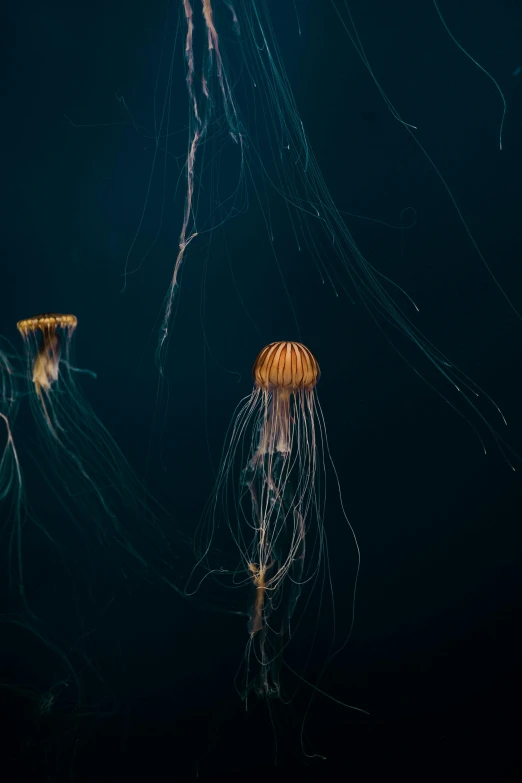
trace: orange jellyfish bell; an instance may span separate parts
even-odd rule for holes
[[[297,342],[278,341],[270,344],[263,349],[258,356],[253,368],[254,379],[257,387],[264,391],[286,390],[291,393],[301,390],[310,390],[315,386],[320,376],[320,370],[318,362],[308,348]]]

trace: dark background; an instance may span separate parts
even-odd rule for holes
[[[176,251],[183,206],[183,185],[176,191],[186,149],[187,104],[182,53],[178,46],[170,109],[172,131],[165,192],[156,177],[123,292],[125,260],[139,224],[154,154],[153,96],[162,45],[172,51],[177,10],[159,2],[34,2],[8,4],[2,16],[2,135],[3,163],[1,333],[18,348],[15,321],[46,310],[78,315],[75,363],[98,374],[81,380],[84,393],[129,460],[167,510],[179,540],[177,588],[190,570],[190,539],[210,492],[229,420],[238,401],[251,389],[250,368],[260,348],[274,339],[302,339],[315,353],[323,369],[319,393],[346,507],[361,546],[362,560],[354,636],[321,677],[320,687],[335,698],[370,711],[368,718],[317,694],[309,707],[311,690],[283,670],[288,705],[250,701],[248,713],[232,685],[247,639],[246,618],[228,612],[229,600],[183,599],[176,591],[124,571],[109,551],[100,555],[97,584],[74,586],[77,603],[63,599],[77,579],[73,568],[58,568],[50,549],[24,551],[29,590],[46,623],[9,612],[8,595],[2,630],[2,756],[13,780],[172,780],[205,777],[351,776],[363,780],[383,775],[425,778],[509,780],[521,773],[519,744],[521,559],[519,459],[513,472],[485,425],[461,408],[485,440],[487,456],[472,428],[418,377],[388,344],[359,302],[322,285],[310,254],[299,252],[280,200],[270,193],[277,258],[290,294],[286,298],[255,195],[247,212],[227,221],[225,233],[195,241],[186,258],[162,384],[154,360],[158,322]],[[274,29],[308,138],[336,203],[364,256],[411,295],[421,310],[414,323],[498,404],[509,422],[505,429],[494,409],[482,408],[515,451],[522,452],[519,371],[522,325],[482,265],[438,176],[403,127],[392,117],[327,0],[268,2]],[[441,2],[441,10],[458,41],[496,78],[508,101],[502,153],[497,140],[503,103],[492,82],[455,47],[429,1],[354,0],[349,6],[375,76],[445,178],[490,269],[521,312],[522,92],[522,7],[513,0]],[[337,513],[326,517],[338,618],[349,612],[355,558]],[[60,508],[51,506],[36,458],[26,462],[29,498],[44,524],[60,531]],[[31,451],[31,420],[22,394],[16,436]],[[226,190],[237,175],[227,161],[218,168]],[[322,644],[305,677],[318,681]],[[305,712],[305,749],[327,760],[310,759],[302,752],[301,733]],[[423,368],[421,356],[408,346],[407,360]],[[152,251],[139,263],[156,235],[160,210],[164,219]],[[66,655],[81,684],[81,696],[65,660]],[[225,54],[233,39],[229,31],[220,41]],[[328,633],[328,617],[319,620],[319,633]]]

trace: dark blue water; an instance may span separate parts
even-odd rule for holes
[[[416,778],[511,780],[519,769],[518,718],[522,541],[520,531],[522,424],[519,405],[522,294],[521,251],[522,12],[518,3],[505,0],[438,4],[455,38],[497,82],[507,104],[501,152],[498,143],[504,103],[494,82],[453,43],[431,3],[352,2],[350,11],[373,74],[411,133],[388,108],[335,11],[349,24],[342,2],[238,0],[239,40],[225,2],[213,2],[221,50],[245,131],[244,172],[218,97],[198,164],[198,234],[187,250],[167,350],[159,368],[156,353],[164,300],[177,252],[184,205],[189,116],[181,24],[175,49],[179,3],[29,2],[3,10],[3,185],[0,331],[15,365],[23,350],[15,322],[44,311],[76,314],[73,366],[95,372],[74,377],[88,404],[159,504],[156,528],[118,485],[117,473],[96,479],[125,527],[121,538],[92,500],[90,489],[49,457],[30,410],[31,382],[18,375],[13,429],[28,504],[22,530],[3,507],[0,702],[5,727],[0,744],[13,781],[175,780],[240,776],[333,778],[340,773],[364,780],[412,773]],[[252,389],[251,366],[264,344],[281,339],[302,340],[322,365],[318,393],[346,510],[362,551],[353,638],[330,662],[334,612],[320,590],[311,593],[300,630],[281,670],[282,702],[240,698],[233,685],[245,652],[250,593],[208,581],[192,599],[182,595],[194,561],[193,538],[218,470],[227,428],[237,404]],[[282,58],[306,135],[331,195],[364,258],[391,283],[387,289],[417,329],[501,408],[509,426],[483,394],[467,403],[437,368],[382,312],[368,310],[337,256],[337,238],[319,230],[309,201],[303,223],[276,188],[281,171],[313,176],[278,119],[281,115],[247,70],[269,62],[260,34],[247,27],[257,8],[271,16],[270,51]],[[330,472],[324,521],[340,641],[349,626],[356,560]],[[19,531],[22,549],[13,571],[23,562],[25,603],[7,577]],[[96,444],[83,429],[75,445],[96,470]],[[231,560],[234,543],[219,530],[213,559]],[[204,22],[195,2],[197,62],[204,57]],[[328,698],[368,710],[368,717]],[[499,447],[491,428],[506,440]]]

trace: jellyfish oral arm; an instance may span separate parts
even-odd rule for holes
[[[250,618],[248,630],[252,636],[262,629],[263,625],[263,621],[262,617],[263,613],[264,600],[266,588],[265,580],[266,568],[262,567],[258,567],[253,563],[249,563],[249,569],[252,575],[252,579],[256,589],[256,595],[254,604]]]
[[[51,387],[52,383],[57,381],[59,376],[59,364],[60,360],[59,337],[55,334],[43,339],[36,357],[33,370],[33,380],[37,393],[40,394],[41,389],[47,390]]]

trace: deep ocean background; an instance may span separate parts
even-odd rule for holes
[[[153,249],[123,286],[125,259],[139,222],[154,152],[152,99],[162,41],[172,44],[176,24],[165,25],[165,2],[9,2],[2,12],[2,237],[0,333],[18,349],[17,320],[44,311],[75,313],[80,321],[75,339],[75,363],[98,374],[80,379],[84,393],[139,475],[167,510],[179,544],[177,586],[182,587],[190,566],[190,539],[213,484],[228,423],[240,398],[250,392],[252,362],[263,345],[277,339],[302,339],[318,357],[322,372],[319,394],[348,513],[363,553],[353,638],[322,675],[321,688],[336,698],[370,711],[369,718],[316,694],[305,723],[306,749],[327,759],[307,759],[299,738],[312,691],[286,672],[289,705],[249,701],[248,713],[232,685],[247,639],[246,618],[230,613],[221,597],[189,600],[163,585],[124,570],[109,550],[101,556],[92,593],[78,579],[76,603],[64,599],[77,577],[29,539],[24,554],[28,589],[46,623],[13,614],[6,589],[0,647],[0,753],[5,781],[191,780],[199,777],[391,779],[508,780],[520,777],[522,462],[513,458],[514,473],[484,425],[478,424],[488,454],[469,425],[420,379],[384,339],[356,296],[334,295],[305,251],[299,254],[284,211],[274,199],[274,241],[300,329],[297,334],[257,205],[226,224],[226,241],[194,243],[187,255],[161,391],[153,352],[182,218],[183,188],[174,192],[183,161],[171,164],[165,201],[160,187],[153,189],[132,270],[157,230],[154,216],[166,204],[162,231]],[[500,405],[509,425],[505,428],[494,408],[482,408],[513,449],[522,455],[520,395],[522,326],[477,255],[439,178],[387,107],[326,0],[268,0],[274,29],[308,136],[330,190],[364,256],[411,295],[420,309],[414,323]],[[471,232],[496,279],[522,313],[522,72],[522,5],[514,0],[461,0],[439,5],[455,37],[497,79],[507,101],[503,151],[497,142],[503,102],[493,84],[451,41],[429,0],[354,0],[348,3],[373,71],[448,183]],[[355,553],[326,514],[338,617],[349,613]],[[51,500],[35,459],[26,463],[28,497],[43,523],[60,530],[60,507]],[[171,103],[172,125],[180,132],[179,155],[186,151],[187,102],[181,49]],[[21,396],[15,434],[30,452],[32,424],[26,400]],[[68,656],[82,683],[81,706],[68,678],[58,649]],[[321,648],[306,675],[313,682],[321,670]],[[406,359],[424,369],[421,356],[411,346]]]

